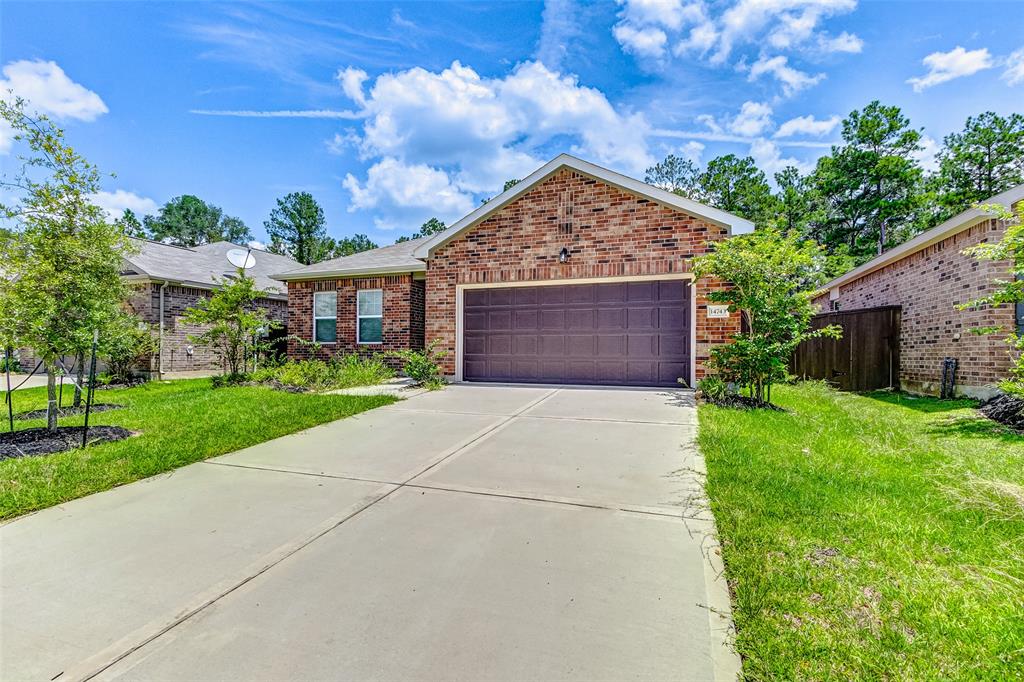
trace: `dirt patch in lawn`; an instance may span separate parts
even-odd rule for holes
[[[49,454],[81,447],[83,426],[74,427],[60,427],[55,431],[51,432],[44,428],[34,428],[0,434],[0,460],[6,459]],[[99,425],[89,428],[87,437],[90,445],[105,442],[117,441],[130,437],[133,433],[123,427]]]
[[[47,417],[47,410],[45,409],[34,410],[15,414],[15,418],[21,420],[41,419]],[[85,406],[76,408],[74,407],[66,407],[58,409],[58,417],[64,417],[82,415],[85,411]],[[114,404],[93,404],[90,409],[90,413],[102,412],[122,408],[122,405]]]

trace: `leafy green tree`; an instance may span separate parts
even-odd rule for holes
[[[801,175],[798,169],[792,166],[788,166],[773,176],[778,187],[777,200],[778,212],[775,226],[785,232],[806,235],[816,209],[812,184],[809,178]]]
[[[670,154],[662,161],[649,168],[645,172],[644,181],[649,184],[685,197],[696,199],[699,195],[699,185],[700,171],[693,162]]]
[[[739,313],[744,324],[741,331],[728,343],[711,349],[707,367],[711,374],[724,381],[749,388],[751,397],[760,402],[771,402],[770,387],[788,377],[788,361],[798,345],[805,340],[822,336],[838,338],[842,330],[834,326],[812,331],[810,321],[815,309],[812,298],[816,289],[824,280],[825,257],[821,247],[794,234],[784,234],[771,228],[763,228],[749,234],[740,235],[716,244],[714,250],[694,259],[694,273],[698,278],[713,277],[730,284],[725,288],[709,291],[707,297],[710,302],[728,305],[730,313]]]
[[[47,370],[48,414],[47,427],[52,430],[57,428],[56,370],[61,356],[71,353],[83,357],[95,330],[103,337],[107,325],[117,314],[128,292],[119,275],[124,256],[132,247],[121,226],[107,222],[101,209],[92,203],[89,197],[100,189],[100,172],[64,141],[64,133],[46,117],[27,114],[24,101],[17,99],[7,102],[0,100],[0,119],[15,132],[15,139],[27,147],[29,155],[20,157],[24,165],[15,177],[3,176],[0,187],[15,197],[15,203],[0,203],[0,214],[16,226],[0,240],[0,261],[5,275],[0,280],[0,327],[5,341],[29,345],[45,363]]]
[[[305,265],[312,264],[333,256],[334,246],[326,233],[324,211],[309,192],[295,192],[277,200],[277,205],[272,211],[264,226],[270,238],[268,250],[272,253],[288,256]]]
[[[147,234],[145,228],[131,209],[125,209],[122,216],[115,220],[115,224],[121,228],[127,236],[139,238],[146,238]]]
[[[397,239],[395,243],[400,243],[440,233],[446,229],[445,223],[434,216],[425,222],[418,231],[411,236],[402,236]]]
[[[236,276],[222,278],[217,289],[207,298],[203,298],[194,306],[186,310],[182,318],[185,323],[202,327],[203,331],[188,337],[191,342],[210,347],[221,361],[228,379],[232,380],[244,374],[248,357],[266,350],[268,345],[263,338],[268,331],[276,327],[277,323],[269,319],[266,310],[257,304],[259,300],[268,297],[269,291],[257,288],[254,279],[246,275],[245,271],[239,267]]]
[[[378,245],[371,240],[366,234],[356,234],[351,237],[346,237],[336,241],[329,240],[331,253],[330,257],[333,258],[352,255],[362,252],[378,248]]]
[[[1007,223],[1007,229],[1000,241],[993,243],[982,243],[965,249],[963,253],[979,260],[1000,263],[1008,262],[1004,278],[995,279],[996,289],[991,293],[958,306],[960,310],[987,306],[994,307],[1003,305],[1024,303],[1024,202],[1019,202],[1013,212],[1000,205],[985,206],[993,216]],[[1006,340],[1011,349],[1013,363],[1008,379],[999,386],[1008,393],[1024,397],[1024,336],[1015,329],[1006,329],[998,327],[984,327],[972,331],[982,334],[1006,334]]]
[[[159,343],[151,325],[147,324],[136,315],[126,311],[122,311],[112,319],[99,343],[98,354],[105,362],[114,382],[127,383],[132,379],[133,370],[140,364],[144,363],[159,352]]]
[[[513,179],[506,180],[503,186],[503,192],[507,191],[513,187],[521,182],[521,180],[513,178]]]
[[[699,199],[715,207],[753,221],[759,226],[768,225],[777,213],[777,203],[764,173],[758,169],[752,157],[740,158],[730,154],[711,160],[697,179],[697,192]]]
[[[940,208],[932,222],[937,223],[1001,192],[1024,183],[1024,116],[1015,113],[1004,118],[990,111],[975,117],[968,117],[963,132],[953,133],[944,138],[942,150],[938,153],[939,171],[932,179]]]
[[[923,172],[914,155],[921,149],[919,131],[911,128],[909,121],[896,106],[885,106],[874,100],[862,110],[852,112],[842,123],[843,146],[833,146],[830,155],[820,158],[813,177],[814,190],[822,202],[823,210],[812,231],[814,238],[831,249],[846,243],[851,254],[860,263],[911,236],[920,229],[918,214],[924,202],[922,187]]]
[[[145,216],[144,224],[151,239],[181,246],[194,246],[221,241],[243,244],[253,239],[250,231],[240,219],[224,215],[222,209],[206,202],[193,195],[183,195],[172,199],[160,208],[156,216]]]

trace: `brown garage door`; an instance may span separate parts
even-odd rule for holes
[[[659,386],[677,386],[677,378],[690,379],[690,285],[684,279],[593,284],[557,285],[464,290],[463,379],[470,381],[485,381]]]

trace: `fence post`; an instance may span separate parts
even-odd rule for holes
[[[94,330],[91,352],[91,358],[89,376],[89,382],[87,386],[86,397],[86,402],[82,442],[82,449],[86,448],[87,442],[88,423],[93,395],[93,390],[95,378],[96,358],[99,330]]]

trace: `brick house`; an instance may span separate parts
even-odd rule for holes
[[[230,249],[245,248],[228,242],[218,242],[192,247],[180,247],[152,241],[139,239],[133,240],[139,251],[125,258],[121,277],[133,284],[134,291],[128,306],[142,319],[155,327],[159,336],[161,349],[150,370],[154,372],[205,372],[222,369],[211,349],[189,343],[187,336],[201,332],[200,328],[182,323],[181,316],[201,299],[210,296],[217,286],[216,281],[233,275],[235,271],[225,257]],[[258,287],[269,291],[268,297],[258,300],[258,305],[266,310],[270,318],[286,326],[288,317],[287,290],[279,281],[270,278],[269,274],[300,266],[298,262],[288,257],[254,250],[256,264],[247,271]],[[275,335],[283,337],[286,330],[283,326]]]
[[[1007,330],[1024,328],[1024,309],[1007,305],[977,310],[956,310],[956,305],[993,291],[993,280],[1011,277],[1008,262],[984,262],[962,255],[961,250],[979,243],[998,241],[1007,227],[983,211],[972,208],[896,247],[826,284],[816,301],[822,309],[846,311],[892,305],[901,306],[900,353],[900,387],[908,392],[938,395],[944,358],[957,358],[957,389],[960,394],[984,398],[996,393],[995,383],[1005,378],[1012,361],[1003,335],[980,336],[969,331],[973,328],[997,326]],[[993,197],[984,203],[1010,207],[1024,200],[1024,186],[1019,186]]]
[[[322,344],[317,348],[289,339],[289,357],[350,353],[371,354],[433,343],[446,354],[443,370],[457,381],[486,381],[675,386],[679,377],[692,385],[703,373],[702,365],[712,344],[727,341],[739,328],[739,319],[720,309],[709,311],[705,294],[716,282],[693,279],[689,261],[708,250],[708,243],[754,229],[750,222],[567,155],[561,155],[439,234],[274,275],[288,285],[289,331],[297,337]]]

